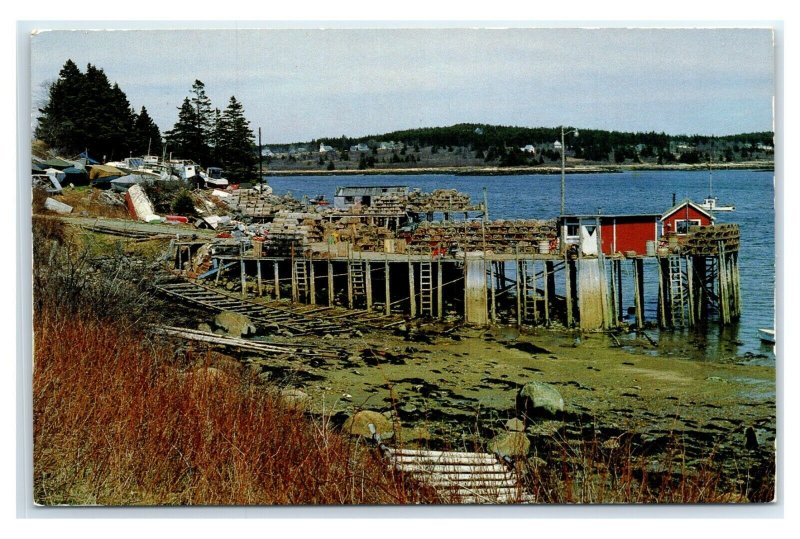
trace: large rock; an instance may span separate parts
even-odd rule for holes
[[[357,413],[349,418],[344,422],[343,429],[345,433],[367,437],[373,437],[368,424],[374,425],[376,431],[383,440],[390,438],[394,435],[394,430],[392,421],[379,412],[364,410]]]
[[[490,440],[488,447],[490,451],[501,456],[516,457],[522,457],[527,456],[530,446],[530,442],[527,436],[522,432],[511,431],[499,435]]]
[[[229,335],[235,337],[255,335],[256,329],[251,320],[245,315],[230,311],[224,311],[215,316],[214,324],[225,331]]]
[[[564,401],[557,389],[551,385],[536,381],[528,383],[520,389],[517,399],[517,407],[521,410],[529,417],[539,416],[543,415],[548,416],[554,416],[564,411]]]
[[[294,409],[305,410],[310,407],[311,397],[306,393],[300,389],[290,388],[282,389],[280,393],[282,399],[288,408]]]

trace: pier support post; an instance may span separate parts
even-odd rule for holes
[[[316,290],[315,275],[313,259],[309,258],[309,297],[309,303],[312,305],[316,305]]]
[[[573,326],[574,321],[573,312],[573,286],[574,264],[569,258],[569,255],[565,255],[565,291],[566,313],[566,325],[568,328]]]
[[[258,296],[261,297],[263,296],[262,281],[262,270],[261,266],[262,264],[260,259],[256,259],[257,273],[257,278]]]
[[[444,314],[443,303],[443,273],[441,257],[437,261],[437,313],[440,320],[443,319]]]
[[[623,297],[623,288],[622,265],[621,260],[615,260],[614,263],[616,267],[616,276],[617,282],[616,286],[617,292],[617,302],[618,306],[617,311],[617,320],[620,321],[624,318],[625,315]]]
[[[348,308],[352,310],[354,305],[353,298],[353,283],[352,266],[350,261],[348,258],[347,265],[347,288]]]
[[[637,329],[642,329],[644,326],[644,287],[643,264],[643,259],[637,258],[632,261],[634,277],[634,299],[636,322]]]
[[[465,276],[465,322],[471,324],[482,326],[486,326],[488,322],[487,311],[487,302],[486,271],[484,259],[482,253],[466,253],[464,266]]]
[[[274,277],[274,291],[275,299],[278,300],[280,299],[280,291],[279,268],[279,263],[276,259],[273,263]]]
[[[387,257],[385,261],[384,267],[385,281],[385,313],[387,316],[391,314],[391,304],[390,281],[390,265]]]
[[[495,262],[490,260],[489,264],[490,274],[489,278],[490,282],[490,318],[492,323],[496,323],[496,299],[495,266]]]
[[[694,286],[694,280],[692,262],[692,258],[686,255],[685,259],[687,280],[688,302],[688,319],[689,327],[694,327],[695,323],[695,309]]]
[[[671,325],[668,316],[672,306],[668,302],[668,298],[672,298],[671,289],[671,284],[667,277],[669,273],[668,257],[659,257],[657,260],[658,273],[659,295],[658,301],[659,311],[659,327],[666,328]]]
[[[328,306],[333,308],[335,295],[334,286],[334,278],[333,263],[330,259],[327,262],[327,284]]]
[[[247,296],[246,283],[246,278],[245,265],[243,257],[243,246],[241,242],[239,244],[239,257],[240,267],[241,289],[241,295],[244,300]]]
[[[521,284],[520,267],[520,262],[518,256],[515,260],[515,276],[516,304],[517,326],[521,328],[523,319],[522,312],[522,299],[523,293]]]
[[[412,318],[416,316],[416,298],[414,272],[414,268],[413,263],[409,260],[408,264],[409,278],[409,301],[410,315]]]
[[[554,263],[551,261],[545,261],[545,272],[544,307],[545,322],[549,325],[551,317],[551,311],[550,302],[556,298],[556,288]]]
[[[364,261],[365,273],[365,282],[366,308],[367,312],[372,310],[372,303],[373,299],[372,294],[371,266],[369,261]]]

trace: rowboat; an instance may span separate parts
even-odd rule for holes
[[[762,328],[758,330],[758,334],[761,341],[774,344],[775,342],[775,330],[773,329]]]

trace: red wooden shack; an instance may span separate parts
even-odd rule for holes
[[[561,216],[560,221],[560,231],[566,245],[578,245],[584,255],[597,255],[599,245],[603,254],[610,255],[617,253],[635,252],[638,256],[647,254],[647,241],[657,242],[659,233],[658,224],[661,216],[657,214],[642,214],[638,215],[593,215]]]
[[[668,236],[673,234],[682,235],[686,235],[690,226],[708,226],[714,223],[714,218],[712,214],[690,200],[685,200],[666,211],[661,217],[662,227],[662,236]]]

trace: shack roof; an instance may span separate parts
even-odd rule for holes
[[[605,219],[609,218],[616,219],[660,219],[662,214],[579,214],[577,215],[564,215],[560,216],[560,220],[571,219],[577,219],[596,218]]]
[[[408,186],[347,186],[343,187],[337,187],[335,195],[336,197],[349,196],[377,196],[389,193],[397,194],[399,193],[406,194],[408,191]]]
[[[685,199],[679,203],[668,210],[662,215],[660,217],[662,221],[667,219],[674,214],[687,206],[687,205],[708,218],[713,221],[715,219],[710,212],[693,202],[689,199]]]

